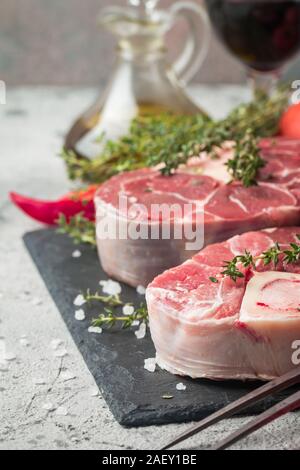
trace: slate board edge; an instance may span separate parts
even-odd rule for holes
[[[69,316],[64,304],[59,298],[55,296],[48,278],[48,274],[47,270],[41,268],[41,261],[36,251],[32,249],[32,235],[37,235],[38,232],[44,232],[45,228],[24,234],[23,239],[25,245],[29,253],[32,258],[37,269],[58,310],[62,317],[65,324],[68,329],[73,341],[83,358],[89,370],[92,374],[108,406],[114,417],[122,426],[129,427],[135,427],[174,423],[174,407],[171,412],[166,411],[159,413],[157,409],[152,409],[137,407],[133,408],[130,403],[123,403],[122,411],[120,411],[121,407],[117,405],[110,393],[105,386],[105,379],[100,367],[97,371],[97,375],[93,372],[93,368],[81,347],[80,342],[76,343],[67,320]],[[198,420],[206,416],[207,413],[189,406],[186,410],[179,408],[176,422],[190,422],[193,420]],[[213,404],[207,406],[210,412],[214,412],[218,407]]]
[[[146,426],[162,424],[180,423],[200,420],[209,414],[228,404],[229,403],[220,401],[217,405],[213,403],[207,403],[205,412],[195,406],[179,407],[173,406],[172,410],[166,409],[162,411],[157,409],[152,408],[132,406],[132,403],[123,402],[121,407],[117,404],[106,387],[105,378],[102,371],[99,367],[96,374],[93,370],[94,366],[86,356],[80,342],[76,342],[70,325],[69,313],[66,311],[64,303],[59,300],[54,294],[50,280],[48,278],[48,273],[47,269],[42,269],[42,265],[41,260],[37,252],[33,249],[32,238],[40,233],[48,232],[53,229],[41,229],[23,234],[23,240],[25,245],[34,262],[37,269],[42,278],[68,329],[74,343],[81,354],[88,368],[94,377],[99,388],[114,417],[122,426],[131,427]],[[250,410],[245,410],[241,415],[250,414],[254,414],[262,411],[281,398],[277,399],[268,399],[262,404],[252,406]],[[176,413],[176,419],[173,417]]]
[[[44,232],[44,229],[41,229],[25,233],[22,238],[25,245],[36,267],[60,314],[72,338],[73,342],[82,356],[89,370],[96,380],[96,374],[92,372],[93,367],[92,367],[80,346],[81,342],[77,343],[75,340],[67,322],[68,314],[65,310],[64,304],[55,296],[50,283],[48,281],[47,270],[41,269],[41,264],[40,259],[36,251],[32,249],[31,237],[39,232]],[[145,411],[140,410],[138,408],[132,409],[129,405],[127,410],[125,405],[124,407],[124,411],[120,413],[120,408],[115,403],[109,392],[106,390],[104,378],[99,367],[97,371],[97,378],[96,382],[108,406],[114,417],[121,425],[130,427],[133,426],[141,426],[145,421],[144,417]],[[149,425],[154,424],[160,424],[150,412],[146,411],[149,421]],[[162,422],[166,422],[163,419]]]

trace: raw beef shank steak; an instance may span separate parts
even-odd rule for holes
[[[109,237],[97,230],[98,251],[103,268],[110,276],[134,286],[141,285],[146,286],[156,275],[171,267],[178,265],[198,252],[201,246],[192,250],[187,248],[185,236],[176,239],[172,234],[184,224],[204,231],[204,245],[224,240],[236,234],[276,226],[298,225],[300,220],[300,141],[277,139],[275,146],[273,140],[266,139],[261,142],[261,153],[267,163],[260,173],[258,185],[247,188],[239,183],[227,184],[229,176],[223,163],[232,155],[230,150],[224,150],[219,160],[213,160],[205,155],[192,159],[189,165],[179,170],[173,176],[162,176],[160,172],[154,169],[143,169],[117,175],[102,185],[96,195],[97,229],[104,219],[122,226],[125,230],[134,223],[139,228],[148,230],[155,225],[160,229],[164,223],[169,222],[171,227],[171,237],[157,239],[150,236],[146,238],[123,237],[117,236],[112,232]],[[152,216],[151,207],[156,204],[171,206],[176,205],[182,208],[184,216]],[[127,211],[119,205],[122,198],[126,198],[129,207]],[[192,209],[187,216],[183,209],[188,204],[192,205]]]
[[[279,242],[282,250],[286,250],[291,242],[300,243],[296,235],[300,233],[300,227],[270,229],[238,235],[222,243],[210,245],[182,265],[169,270],[154,279],[147,289],[146,296],[149,313],[151,334],[157,353],[157,362],[163,368],[175,374],[216,379],[257,379],[268,380],[281,375],[294,367],[293,354],[296,348],[300,349],[300,263],[289,264],[281,257],[278,264],[265,265],[261,260],[256,267],[242,267],[244,276],[234,281],[230,277],[222,275],[224,261],[229,261],[237,255],[244,254],[246,250],[256,257]]]

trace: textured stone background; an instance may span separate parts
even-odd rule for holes
[[[188,429],[190,424],[159,426],[127,429],[122,427],[115,421],[101,395],[95,396],[95,383],[46,289],[22,242],[24,232],[41,228],[39,224],[21,214],[8,200],[8,191],[16,190],[24,194],[52,199],[64,193],[69,185],[62,160],[55,157],[61,149],[63,134],[69,127],[73,119],[94,97],[93,91],[74,88],[35,87],[28,89],[20,88],[8,91],[8,104],[0,107],[0,117],[1,159],[6,163],[1,165],[0,178],[0,450],[32,449],[91,449],[98,450],[157,449],[172,438]],[[300,411],[284,416],[236,444],[234,449],[300,449]],[[246,90],[239,86],[195,87],[191,91],[214,117],[219,117],[248,96]],[[181,448],[206,449],[248,421],[249,417],[225,420],[195,436]],[[63,358],[56,357],[50,342],[55,339],[60,339],[69,354]],[[2,367],[3,345],[8,353],[14,353],[16,358]],[[67,371],[75,375],[74,380],[65,380],[62,374]],[[42,407],[51,402],[56,411],[50,412]],[[58,413],[57,408],[63,406],[68,415]],[[28,340],[27,347],[20,340],[24,334]]]
[[[1,0],[0,5],[0,78],[6,81],[8,85],[31,84],[46,84],[103,85],[108,77],[112,66],[114,41],[108,33],[99,30],[96,20],[99,10],[103,6],[116,3],[125,4],[124,0]],[[233,59],[224,50],[216,41],[212,39],[209,56],[195,80],[210,83],[226,82],[231,83],[243,82],[244,78],[243,68]],[[179,48],[183,35],[178,31],[173,33],[169,41],[172,45],[173,53]],[[300,78],[300,59],[289,67],[289,77]],[[171,5],[172,0],[161,0],[161,6]]]

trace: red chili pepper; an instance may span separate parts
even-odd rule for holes
[[[95,209],[93,199],[98,186],[94,185],[84,190],[71,192],[63,196],[59,199],[55,201],[47,201],[35,199],[23,196],[14,192],[10,192],[10,197],[13,203],[24,212],[32,218],[48,225],[56,225],[58,218],[62,213],[69,220],[73,216],[81,212],[88,220],[95,220]]]

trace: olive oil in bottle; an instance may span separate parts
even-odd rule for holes
[[[67,150],[73,150],[78,155],[88,158],[98,157],[106,140],[114,140],[126,134],[133,119],[138,116],[153,115],[167,111],[179,114],[191,114],[203,112],[185,92],[184,86],[195,74],[206,55],[209,31],[207,16],[203,8],[191,3],[175,3],[169,11],[162,11],[155,8],[157,1],[153,0],[130,0],[128,7],[109,7],[102,10],[100,18],[101,24],[118,38],[117,58],[114,72],[106,91],[103,96],[84,113],[75,123],[67,135],[65,146]],[[181,56],[173,66],[168,63],[165,41],[165,35],[180,16],[184,16],[189,25],[189,35],[186,47]],[[200,28],[199,16],[203,23],[204,27]]]

